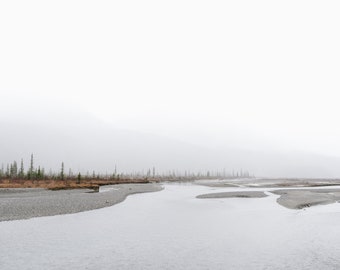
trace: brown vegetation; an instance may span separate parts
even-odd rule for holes
[[[90,178],[82,179],[79,184],[78,180],[73,178],[63,180],[55,179],[44,179],[38,180],[16,179],[0,179],[0,188],[44,188],[52,190],[68,189],[83,188],[87,188],[97,190],[99,186],[106,185],[123,184],[130,183],[146,183],[155,182],[154,178],[152,181],[145,179],[104,179]]]

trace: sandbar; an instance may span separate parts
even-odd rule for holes
[[[77,189],[53,191],[39,188],[11,189],[0,189],[0,221],[5,221],[27,219],[35,217],[50,216],[75,213],[97,209],[114,205],[124,200],[129,195],[139,193],[159,191],[163,189],[161,185],[157,184],[117,184],[119,185],[105,186],[106,192],[93,192],[93,190],[85,189]]]

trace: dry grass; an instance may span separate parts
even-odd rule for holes
[[[150,181],[145,179],[112,179],[83,179],[78,183],[77,179],[57,180],[46,179],[42,180],[37,180],[15,179],[2,179],[0,182],[0,188],[43,188],[52,190],[69,189],[84,188],[97,189],[103,185],[109,185],[131,183],[150,183]]]

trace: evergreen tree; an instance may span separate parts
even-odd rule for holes
[[[34,158],[32,153],[31,155],[30,166],[29,171],[27,177],[28,175],[28,179],[33,179],[34,169]]]
[[[6,171],[6,178],[9,178],[10,176],[10,169],[9,164],[7,164]]]
[[[12,173],[11,177],[13,178],[16,178],[18,174],[18,168],[17,163],[18,162],[14,161],[12,166],[12,170],[11,175]]]
[[[41,170],[41,178],[44,179],[45,177],[45,170],[43,167]]]
[[[20,179],[24,178],[24,168],[23,159],[21,159],[20,167],[19,174],[19,178],[22,178]]]
[[[10,164],[9,174],[12,179],[14,175],[13,168],[13,164]]]
[[[64,180],[64,163],[62,162],[61,166],[61,170],[60,175],[61,180]]]
[[[39,165],[37,172],[36,177],[38,180],[42,179],[42,176],[40,167]]]

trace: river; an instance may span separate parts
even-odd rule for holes
[[[5,222],[0,222],[0,270],[32,269],[36,270],[57,269],[120,269],[124,270],[143,269],[159,270],[164,269],[290,269],[340,269],[340,204],[335,204],[311,207],[305,210],[289,210],[276,203],[276,195],[260,198],[196,199],[199,194],[239,189],[219,189],[189,184],[164,184],[165,189],[160,192],[131,195],[123,202],[114,206],[97,210],[74,214]]]

